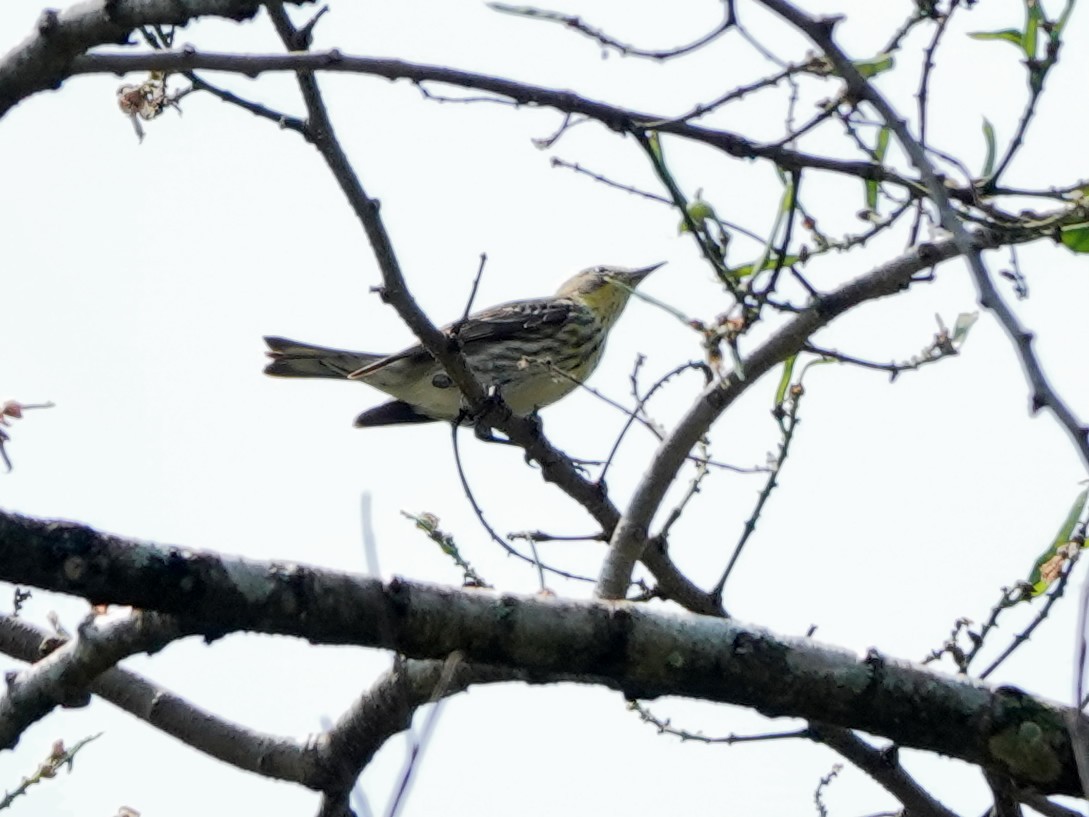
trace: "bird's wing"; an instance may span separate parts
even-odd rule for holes
[[[448,336],[455,335],[464,347],[505,340],[536,329],[561,325],[568,319],[574,306],[573,302],[551,298],[544,298],[511,302],[486,309],[472,315],[465,319],[443,327],[441,331]],[[355,376],[364,377],[397,361],[410,360],[421,363],[430,360],[431,356],[422,345],[418,344],[376,361],[357,372]]]
[[[569,317],[574,305],[571,301],[549,298],[513,302],[493,307],[475,314],[464,320],[443,328],[445,334],[454,333],[463,345],[500,341],[545,327],[562,325]]]

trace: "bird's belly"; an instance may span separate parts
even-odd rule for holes
[[[559,373],[543,370],[536,372],[523,372],[520,378],[505,385],[499,384],[498,389],[504,401],[516,415],[527,415],[560,399],[578,387],[578,382]]]
[[[516,415],[527,415],[566,396],[591,374],[601,355],[598,347],[587,358],[560,361],[562,366],[533,361],[496,365],[493,360],[484,361],[470,357],[468,363],[481,384],[490,391],[496,390]],[[434,364],[425,371],[417,370],[410,376],[392,371],[382,370],[369,377],[366,382],[411,405],[430,417],[449,420],[457,418],[466,406],[460,392],[438,364]]]

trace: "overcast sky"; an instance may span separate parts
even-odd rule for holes
[[[400,513],[434,512],[484,577],[500,588],[533,593],[537,575],[490,544],[458,486],[446,425],[356,431],[352,418],[383,398],[359,384],[273,380],[262,375],[264,333],[372,351],[395,351],[413,338],[370,290],[381,279],[362,232],[316,152],[295,135],[201,94],[147,125],[142,145],[114,102],[119,78],[95,76],[25,101],[0,123],[2,301],[0,397],[57,403],[11,428],[14,472],[0,477],[4,509],[82,521],[104,530],[157,542],[363,572],[359,502],[370,493],[381,575],[457,584],[461,575]],[[1053,419],[1028,417],[1028,392],[1011,347],[994,321],[983,316],[960,356],[890,383],[880,374],[828,365],[810,372],[793,456],[727,591],[726,606],[741,620],[855,649],[918,659],[943,642],[957,617],[985,618],[1003,586],[1022,578],[1054,534],[1086,474]],[[583,266],[669,263],[643,285],[649,295],[710,321],[728,305],[670,210],[549,165],[553,156],[652,190],[656,184],[636,145],[592,123],[570,129],[548,152],[533,145],[562,124],[556,112],[426,101],[411,84],[342,75],[321,78],[334,122],[370,194],[377,196],[413,293],[437,323],[460,316],[482,253],[488,256],[477,305],[548,293]],[[838,759],[828,750],[805,742],[709,747],[662,737],[627,710],[620,695],[595,688],[480,687],[448,702],[403,814],[521,814],[806,813],[816,784]],[[479,3],[408,0],[398,3],[335,3],[318,27],[315,47],[462,67],[575,91],[591,97],[670,115],[775,70],[737,36],[664,66],[611,56],[565,29],[497,15]],[[245,811],[274,817],[314,813],[315,794],[234,771],[100,702],[56,714],[28,730],[16,751],[0,754],[0,787],[11,788],[47,754],[52,741],[106,732],[78,757],[74,774],[35,789],[17,813],[109,815],[124,803],[152,817]],[[125,663],[200,705],[257,729],[303,737],[340,713],[391,660],[381,652],[313,647],[285,639],[234,635],[208,647],[194,639]],[[1026,94],[1023,71],[1012,46],[968,40],[964,32],[1020,26],[1020,3],[985,3],[952,25],[931,91],[933,143],[980,168],[983,116],[1008,140]],[[1041,242],[1019,253],[1032,298],[1016,307],[1035,331],[1048,374],[1082,417],[1088,416],[1086,261]],[[907,359],[931,342],[938,313],[948,322],[977,307],[964,263],[950,262],[932,284],[852,313],[819,337],[825,345],[878,360]],[[1084,178],[1086,27],[1078,16],[1010,184],[1043,188]],[[466,432],[461,444],[469,476],[495,529],[592,533],[591,520],[510,449],[478,443]],[[715,471],[671,538],[675,558],[702,586],[713,584],[749,513],[763,478]],[[771,228],[781,190],[772,169],[666,140],[667,157],[687,193],[702,188],[720,216],[759,233]],[[635,355],[645,353],[644,382],[701,353],[697,337],[666,312],[636,300],[615,332],[593,386],[624,401]],[[623,39],[662,48],[696,38],[719,20],[719,2],[690,0],[671,4],[583,2],[566,7]],[[1074,600],[994,678],[1063,700],[1069,698]],[[715,458],[751,467],[778,445],[770,375],[714,427]],[[576,457],[603,458],[625,417],[583,392],[542,413],[549,438]],[[806,6],[850,15],[836,32],[856,57],[871,56],[909,11],[910,2]],[[953,808],[976,814],[987,805],[981,775],[963,765],[905,753],[910,768]],[[668,700],[651,707],[681,727],[716,735],[786,728],[737,708]],[[808,174],[804,190],[827,233],[859,232],[862,184]],[[264,17],[246,24],[204,23],[177,34],[205,50],[278,51]],[[712,123],[759,139],[779,137],[787,98],[778,91],[727,110]],[[861,773],[847,768],[825,796],[837,816],[894,807]],[[904,236],[810,267],[816,286],[834,286],[900,251]],[[362,777],[373,807],[382,814],[403,762],[404,741],[393,740]],[[301,116],[292,76],[222,80],[241,93]],[[634,433],[608,480],[622,504],[655,448],[651,435]],[[742,3],[748,28],[786,59],[801,60],[808,46]],[[12,0],[0,6],[0,50],[31,32],[41,4]],[[603,551],[597,542],[542,544],[549,561],[594,575]],[[36,593],[25,614],[40,623],[51,609],[73,630],[87,604]],[[651,407],[664,424],[678,417],[701,386],[691,375]],[[917,74],[885,76],[882,86],[910,114]],[[806,142],[808,150],[843,150],[835,125]],[[755,258],[761,247],[738,239],[735,262]],[[588,595],[587,585],[551,583],[556,593]],[[1006,254],[990,253],[992,272],[1008,265]],[[811,115],[816,97],[802,100],[800,120]]]

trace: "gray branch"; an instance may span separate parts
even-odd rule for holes
[[[67,642],[26,670],[8,674],[6,694],[0,700],[0,748],[13,749],[23,732],[58,706],[81,706],[87,703],[89,686],[95,678],[124,658],[140,652],[154,652],[186,634],[172,618],[151,613],[136,612],[124,620],[100,627],[91,615],[79,625],[77,637]]]
[[[89,0],[60,11],[49,9],[44,10],[33,32],[22,42],[0,58],[0,118],[22,100],[36,93],[57,88],[70,76],[73,58],[96,46],[111,44],[127,44],[132,31],[143,25],[184,25],[200,17],[209,16],[240,20],[252,18],[263,4],[255,0]],[[296,5],[313,0],[288,0]]]
[[[963,254],[961,241],[950,239],[940,242],[923,244],[831,292],[818,298],[761,346],[743,360],[742,372],[734,371],[728,376],[709,385],[659,448],[635,492],[626,513],[616,527],[600,575],[596,593],[602,598],[620,598],[626,592],[635,562],[641,558],[647,543],[649,526],[667,491],[692,448],[723,412],[767,371],[801,350],[815,332],[845,312],[864,302],[891,295],[908,287],[913,276],[937,264]],[[1002,234],[982,230],[969,238],[972,252],[1038,238],[1029,232]]]
[[[414,658],[442,659],[459,651],[467,662],[516,671],[522,680],[545,683],[561,680],[612,687],[635,699],[672,695],[736,704],[771,716],[798,717],[881,735],[901,745],[956,757],[1010,777],[1017,785],[1048,794],[1080,795],[1081,787],[1065,722],[1066,708],[1009,687],[995,689],[970,679],[947,677],[909,663],[887,659],[873,652],[865,657],[725,619],[687,614],[670,615],[638,604],[571,600],[439,587],[399,580],[389,582],[296,564],[250,561],[207,552],[137,543],[71,523],[49,522],[0,513],[0,580],[81,596],[95,602],[125,604],[179,616],[182,628],[212,637],[239,630],[303,637],[315,644],[352,644],[390,649]]]
[[[899,761],[897,747],[893,746],[884,752],[867,743],[850,730],[819,724],[811,724],[808,732],[812,738],[827,745],[868,775],[900,801],[905,809],[905,814],[914,817],[958,817],[957,813],[947,808],[908,774]]]

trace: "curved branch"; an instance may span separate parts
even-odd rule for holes
[[[950,755],[992,769],[1042,793],[1080,794],[1081,788],[1065,718],[1068,710],[1010,687],[996,689],[969,679],[943,676],[910,663],[890,660],[871,652],[867,657],[719,618],[663,613],[645,605],[574,600],[439,587],[400,580],[388,582],[303,565],[251,561],[210,553],[138,543],[69,523],[47,522],[0,513],[0,580],[83,596],[93,601],[132,605],[180,616],[182,627],[214,638],[235,629],[303,637],[316,644],[353,644],[395,650],[411,657],[443,659],[457,651],[468,661],[513,670],[529,682],[569,681],[611,687],[634,699],[673,695],[737,704],[771,716],[800,717],[884,736],[901,745]]]
[[[577,16],[554,11],[523,6],[514,6],[498,2],[489,2],[489,6],[496,11],[535,20],[554,22],[576,31],[597,42],[604,48],[612,48],[622,55],[647,58],[662,61],[689,54],[711,43],[735,25],[735,16],[732,2],[725,3],[724,20],[712,30],[687,44],[667,49],[648,49],[640,48],[624,43],[587,23]]]
[[[77,637],[68,641],[27,669],[7,676],[7,690],[0,702],[0,747],[12,749],[23,732],[58,706],[83,706],[88,702],[88,687],[93,680],[125,657],[142,652],[154,653],[171,642],[188,634],[174,619],[153,613],[135,612],[126,619],[99,627],[93,614],[80,623]]]
[[[210,756],[241,769],[315,788],[311,781],[317,778],[321,770],[315,763],[316,757],[295,740],[257,732],[222,719],[132,672],[117,667],[107,670],[88,684],[88,690],[159,730]],[[0,615],[0,651],[24,661],[33,662],[41,659],[43,646],[50,640],[47,633],[21,619]]]
[[[689,451],[726,409],[768,370],[802,349],[815,332],[848,310],[864,302],[893,294],[908,286],[913,276],[923,270],[964,253],[959,240],[951,239],[933,244],[923,244],[830,293],[819,297],[743,361],[743,378],[737,371],[707,387],[657,451],[649,468],[636,490],[627,511],[615,529],[597,586],[597,594],[604,598],[621,598],[626,593],[633,567],[645,549],[650,523]],[[982,230],[971,238],[973,251],[997,247],[1010,242],[1031,240],[1031,235],[1016,237]]]
[[[210,16],[241,20],[253,17],[263,3],[254,0],[102,0],[89,0],[59,12],[53,8],[44,10],[34,32],[0,59],[0,118],[23,99],[41,91],[59,88],[62,82],[70,76],[73,58],[95,46],[127,43],[132,30],[144,25],[184,25],[200,17]],[[295,5],[308,3],[314,0],[288,0]]]

